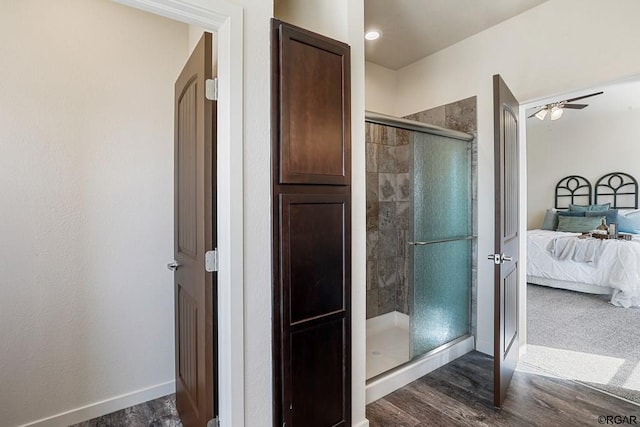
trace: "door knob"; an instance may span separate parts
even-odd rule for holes
[[[167,264],[167,268],[172,271],[176,271],[180,266],[180,265],[178,262],[174,261],[172,262]]]
[[[490,254],[486,257],[490,260],[491,260],[497,265],[504,263],[506,261],[512,261],[512,257],[504,254],[504,253],[500,254]]]
[[[500,254],[489,254],[486,258],[494,262],[494,264],[498,265],[501,263]]]

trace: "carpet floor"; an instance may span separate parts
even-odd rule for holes
[[[622,308],[611,305],[607,296],[587,294],[527,284],[527,320],[528,338],[527,353],[521,358],[522,362],[532,365],[563,378],[572,379],[640,404],[640,308]]]

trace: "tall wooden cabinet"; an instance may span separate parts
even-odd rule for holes
[[[273,19],[272,26],[272,126],[273,288],[274,427],[323,427],[351,425],[351,255],[350,52],[348,45]]]

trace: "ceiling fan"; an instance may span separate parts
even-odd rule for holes
[[[556,120],[563,116],[564,109],[582,109],[588,106],[588,104],[572,104],[572,102],[594,96],[603,94],[603,91],[594,93],[549,104],[539,107],[539,110],[527,117],[530,118],[535,117],[540,120],[544,120],[548,114],[551,120]]]

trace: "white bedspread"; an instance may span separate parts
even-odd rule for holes
[[[577,238],[581,233],[569,233],[544,230],[529,230],[528,235],[527,275],[567,281],[584,283],[601,286],[614,288],[611,302],[615,305],[625,307],[640,306],[640,237],[634,237],[633,241],[613,240],[596,240],[592,243]],[[551,253],[550,249],[556,250],[556,257]],[[572,258],[580,260],[589,262],[576,262]]]

